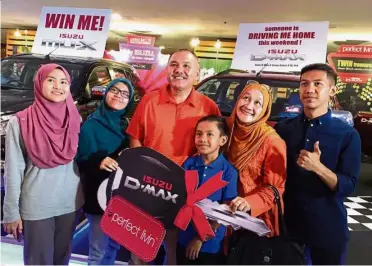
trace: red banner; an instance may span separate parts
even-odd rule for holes
[[[130,45],[144,46],[153,47],[155,43],[156,37],[150,36],[132,35],[128,35],[126,36],[127,42],[127,44]]]
[[[161,222],[144,212],[119,196],[114,196],[110,201],[108,205],[101,221],[101,227],[103,232],[117,242],[135,254],[140,258],[146,262],[154,260],[163,241],[166,232]]]

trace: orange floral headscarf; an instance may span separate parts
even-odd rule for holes
[[[267,136],[277,134],[273,128],[266,123],[270,116],[272,103],[272,94],[269,87],[267,85],[256,83],[251,83],[245,87],[239,96],[237,102],[250,90],[256,89],[262,93],[263,97],[263,105],[261,114],[253,123],[242,123],[237,116],[237,103],[235,106],[230,117],[227,121],[230,129],[230,142],[228,148],[228,158],[233,165],[239,170],[242,170],[253,156],[257,152]]]

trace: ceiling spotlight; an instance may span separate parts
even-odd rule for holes
[[[21,35],[21,34],[18,29],[17,29],[14,34],[16,37],[20,37]]]
[[[166,65],[168,63],[169,55],[160,54],[158,58],[158,64],[162,66]]]
[[[198,46],[200,42],[199,38],[193,38],[190,43],[192,47],[194,47]]]
[[[115,13],[111,15],[111,19],[114,20],[121,20],[122,18],[120,14],[116,13]]]
[[[218,49],[222,48],[221,47],[221,41],[219,40],[217,40],[215,44],[215,47]]]

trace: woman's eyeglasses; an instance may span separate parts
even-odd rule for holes
[[[114,86],[113,86],[108,90],[112,93],[116,95],[118,95],[118,94],[125,99],[129,99],[129,93],[126,91],[122,91],[116,87]]]

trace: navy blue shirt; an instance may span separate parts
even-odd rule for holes
[[[361,143],[359,134],[354,128],[337,118],[332,117],[330,110],[324,115],[312,120],[307,119],[303,113],[297,117],[281,121],[274,127],[287,145],[287,175],[286,188],[284,194],[284,214],[290,234],[303,244],[315,247],[329,247],[341,245],[347,242],[349,235],[347,224],[347,212],[343,202],[344,198],[348,196],[354,191],[359,177],[361,161]],[[313,153],[315,141],[318,141],[321,153],[320,162],[337,175],[337,183],[336,190],[332,191],[314,172],[308,171],[297,165],[297,159],[302,148]]]
[[[200,155],[188,158],[182,167],[186,170],[197,170],[199,178],[199,187],[209,179],[221,171],[223,171],[222,180],[229,182],[226,186],[208,197],[208,199],[222,203],[225,201],[229,201],[238,196],[237,187],[237,183],[238,175],[236,170],[227,160],[221,153],[214,162],[206,166],[203,161],[202,157]],[[226,228],[224,226],[220,226],[215,233],[215,237],[203,243],[200,252],[213,253],[221,252],[222,246],[222,242],[226,232]],[[191,223],[190,223],[187,229],[179,232],[178,243],[186,248],[189,243],[197,234],[197,233]]]

